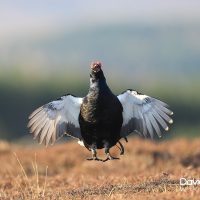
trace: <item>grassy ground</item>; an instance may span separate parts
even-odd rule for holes
[[[39,148],[34,146],[18,146],[0,141],[0,199],[81,199],[100,199],[174,199],[199,199],[200,193],[200,186],[192,187],[180,187],[179,183],[180,177],[200,179],[200,139],[189,140],[183,139],[179,139],[158,143],[153,142],[136,138],[131,138],[125,146],[126,150],[124,156],[121,156],[120,160],[116,160],[105,163],[94,161],[86,161],[85,158],[90,156],[90,152],[73,142],[62,144],[47,148],[43,147]],[[117,155],[120,151],[113,147],[112,154]],[[102,151],[99,156],[103,157]]]

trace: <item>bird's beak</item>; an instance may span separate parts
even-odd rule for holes
[[[91,68],[92,70],[92,71],[96,73],[100,71],[101,67],[100,69],[99,65],[95,65]]]

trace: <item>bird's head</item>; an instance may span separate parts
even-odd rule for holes
[[[97,61],[91,63],[91,68],[92,72],[97,73],[101,70],[101,66],[102,66],[101,62]]]
[[[93,83],[98,81],[99,80],[105,80],[105,78],[103,72],[101,68],[102,66],[101,62],[97,61],[93,62],[92,62],[90,66],[91,67],[91,71],[90,76],[91,80],[89,80]]]

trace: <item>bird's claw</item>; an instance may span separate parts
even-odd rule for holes
[[[107,158],[103,160],[96,157],[88,158],[86,159],[89,161],[97,161],[106,162],[110,160],[119,160],[120,158],[109,156]]]
[[[91,157],[93,158],[87,158],[88,161],[103,161],[103,160],[96,157]]]
[[[108,157],[104,160],[102,161],[105,162],[106,162],[110,160],[119,160],[121,158],[113,157],[109,155],[110,156],[106,156]]]

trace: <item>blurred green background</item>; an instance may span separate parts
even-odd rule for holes
[[[165,2],[157,0],[143,0],[135,2],[130,0],[120,1],[108,1],[92,2],[88,0],[82,1],[78,0],[72,1],[49,1],[42,2],[38,0],[22,1],[0,1],[0,17],[1,21],[0,32],[0,138],[14,141],[26,138],[28,134],[26,126],[29,114],[38,107],[67,93],[71,93],[78,96],[83,96],[87,94],[89,83],[89,65],[92,60],[101,60],[108,84],[117,95],[126,89],[131,88],[151,96],[157,97],[169,104],[174,113],[174,124],[167,137],[177,137],[181,136],[196,137],[200,135],[200,24],[200,1],[172,0]]]

